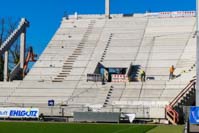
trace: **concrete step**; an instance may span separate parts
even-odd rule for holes
[[[72,55],[67,58],[77,58],[79,56],[73,55]]]
[[[63,68],[68,68],[72,69],[72,66],[67,65],[63,65],[62,69]]]
[[[52,82],[64,82],[61,80],[52,80]]]
[[[60,72],[59,75],[66,75],[70,73],[67,72]]]
[[[72,67],[73,63],[68,62],[70,63],[66,62],[65,61],[64,65],[71,65]]]
[[[83,46],[79,46],[76,48],[80,48],[83,49],[85,47]]]
[[[66,61],[67,63],[76,62],[74,60],[68,60]]]
[[[77,55],[77,56],[82,54],[78,53],[74,53],[71,55]]]
[[[67,75],[63,75],[61,74],[56,77],[67,77]]]
[[[63,80],[65,78],[61,77],[58,77],[54,78],[54,80]]]
[[[62,72],[70,72],[71,70],[72,69],[63,68]]]
[[[66,73],[70,73],[72,71],[68,70],[62,70],[62,72]]]

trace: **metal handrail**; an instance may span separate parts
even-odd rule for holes
[[[196,81],[196,79],[192,79],[194,80],[191,80],[187,86],[174,98],[170,104],[166,106],[165,110],[168,117],[169,116],[173,121],[173,122],[177,123],[179,120],[179,113],[173,109],[174,105],[176,105],[177,102],[191,89],[192,89],[192,85],[193,86],[195,87]]]
[[[179,120],[179,116],[178,112],[175,111],[171,106],[167,105],[166,108],[166,114],[170,114],[168,115],[172,118],[173,122],[177,123]]]
[[[191,89],[192,89],[192,86],[195,86],[196,80],[197,79],[192,79],[194,80],[191,80],[187,86],[173,99],[172,102],[171,101],[169,105],[172,107],[181,99],[184,95],[185,94]]]

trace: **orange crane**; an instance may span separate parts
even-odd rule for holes
[[[34,54],[33,49],[32,47],[29,47],[28,53],[26,57],[23,69],[23,79],[27,73],[28,65],[29,62],[36,62],[35,56],[36,58],[37,56],[38,55]]]

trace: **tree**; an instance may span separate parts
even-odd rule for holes
[[[11,18],[0,18],[0,48],[3,43],[8,37],[15,29],[17,27],[18,21],[14,20]],[[19,44],[19,40],[20,39],[16,40],[12,46],[9,51],[10,55],[9,53],[9,71],[12,70],[13,67],[17,64],[18,64],[20,55],[19,48],[20,47]],[[4,61],[4,55],[0,55],[0,81],[4,80],[3,79]]]
[[[0,48],[2,44],[4,40],[3,36],[4,38],[5,26],[5,20],[4,19],[0,19],[0,30],[1,28],[0,33]],[[3,76],[4,64],[3,55],[0,55],[0,80],[2,81],[3,80]]]

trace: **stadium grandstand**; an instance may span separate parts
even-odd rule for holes
[[[25,73],[28,61],[35,61],[33,51],[31,48],[27,57],[24,56],[23,49],[25,46],[25,32],[30,23],[23,18],[18,27],[5,42],[0,49],[0,53],[5,55],[6,60],[7,51],[15,39],[21,36],[22,55],[20,62],[9,75],[6,69],[4,73],[4,82],[0,82],[0,103],[1,107],[10,107],[39,108],[39,112],[51,116],[64,116],[73,117],[75,112],[111,112],[131,114],[135,114],[136,119],[151,119],[160,122],[176,124],[182,121],[182,106],[188,106],[195,105],[196,59],[196,11],[154,12],[150,12],[142,14],[110,14],[108,3],[105,15],[79,15],[78,13],[63,17],[60,26],[43,52],[37,60],[29,72]],[[174,76],[169,80],[169,69],[172,65],[175,67]],[[141,81],[140,73],[143,69],[146,74],[145,81]],[[55,106],[48,106],[48,101],[52,101]],[[20,75],[24,80],[18,80]]]

